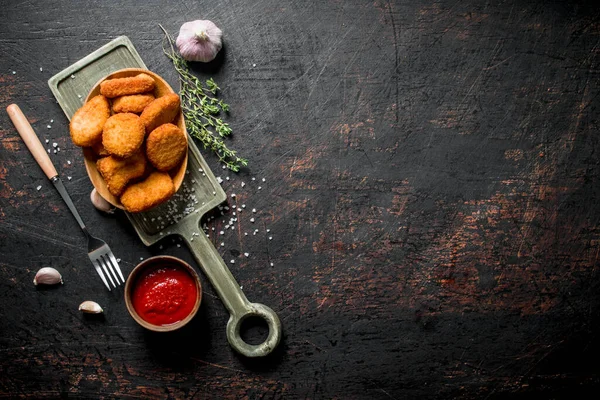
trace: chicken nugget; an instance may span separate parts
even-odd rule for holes
[[[146,140],[146,154],[151,164],[159,171],[168,171],[176,167],[183,159],[187,150],[187,142],[185,134],[181,129],[171,123],[167,123],[159,126],[150,133]]]
[[[108,98],[113,98],[126,95],[138,94],[148,92],[153,90],[155,86],[155,82],[153,78],[146,74],[142,73],[132,77],[116,78],[103,81],[100,85],[100,93]]]
[[[102,144],[102,142],[101,141],[91,146],[93,153],[99,157],[105,157],[111,154],[106,150]]]
[[[112,102],[112,108],[114,113],[120,113],[127,112],[134,113],[138,114],[142,112],[147,105],[155,99],[154,95],[151,93],[146,93],[144,94],[126,95],[115,98]]]
[[[108,100],[102,94],[94,97],[86,103],[74,113],[69,125],[71,138],[75,145],[83,147],[89,147],[101,141],[103,128],[110,115],[110,110]]]
[[[149,134],[160,125],[172,122],[178,114],[180,110],[180,99],[178,95],[174,93],[171,93],[158,98],[150,103],[143,111],[140,117],[146,129],[146,133]]]
[[[146,211],[168,200],[175,192],[175,188],[172,180],[168,173],[154,171],[143,181],[132,184],[126,188],[120,199],[121,202],[128,212],[134,213]]]
[[[105,122],[102,134],[102,144],[110,154],[123,158],[129,157],[135,153],[142,146],[145,135],[145,129],[140,119],[136,114],[130,113],[119,113],[112,116]]]
[[[120,196],[129,182],[144,175],[146,168],[146,159],[141,151],[128,158],[122,159],[112,156],[105,157],[98,160],[96,164],[98,170],[105,181],[108,189],[114,196]]]

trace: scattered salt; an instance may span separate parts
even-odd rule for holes
[[[43,70],[43,68],[41,67],[39,69],[41,73]]]
[[[253,219],[252,217],[250,220],[251,223],[254,223],[255,221],[254,217]]]
[[[75,78],[75,75],[72,74],[70,78],[73,79]]]
[[[241,187],[244,187],[245,186],[245,182],[241,182]]]
[[[51,125],[47,125],[47,129],[51,129]]]
[[[16,73],[16,71],[13,70],[12,73],[14,76]]]
[[[49,140],[47,139],[46,138],[45,143],[49,143]]]
[[[120,263],[122,261],[120,260],[122,259],[118,258],[116,259],[117,263]]]
[[[249,256],[249,253],[246,252],[245,254],[244,252],[244,256],[247,257]]]
[[[235,262],[235,260],[233,259],[229,262],[232,264],[236,263]]]
[[[37,187],[36,189],[39,190],[37,191],[41,190],[42,186],[40,185],[38,186]]]
[[[253,213],[256,213],[256,209],[254,207],[252,210]]]
[[[272,236],[269,236],[269,240],[272,240]]]
[[[59,143],[53,142],[52,146],[55,148],[59,145],[57,144]]]
[[[264,178],[262,178],[262,182],[265,182],[267,180]]]
[[[259,185],[257,189],[260,190],[263,188],[260,186]]]
[[[72,178],[73,177],[69,176],[66,178],[70,181]]]

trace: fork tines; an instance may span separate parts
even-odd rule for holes
[[[116,259],[110,249],[105,249],[101,248],[89,254],[91,260],[97,272],[108,289],[111,290],[111,288],[107,281],[106,276],[114,288],[115,288],[125,282],[122,272]]]

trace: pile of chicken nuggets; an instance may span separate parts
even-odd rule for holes
[[[146,211],[168,200],[175,192],[175,187],[169,172],[178,169],[185,158],[187,151],[187,140],[185,132],[173,123],[180,113],[180,98],[176,93],[170,93],[156,98],[154,94],[155,82],[153,76],[142,73],[131,77],[109,79],[100,83],[100,94],[92,98],[76,111],[70,122],[70,133],[73,143],[78,146],[91,148],[97,158],[96,167],[106,183],[108,190],[119,200],[126,210],[132,213]]]

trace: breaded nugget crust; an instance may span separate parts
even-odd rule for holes
[[[100,157],[105,157],[111,154],[106,150],[102,144],[102,142],[100,141],[92,146],[92,150],[94,153],[95,154]]]
[[[142,152],[138,152],[127,159],[121,159],[116,157],[110,156],[99,159],[96,164],[98,170],[107,184],[108,190],[115,196],[120,196],[129,182],[144,175],[146,168],[146,160]]]
[[[143,181],[132,184],[126,188],[120,199],[126,210],[133,213],[146,211],[166,201],[174,194],[175,190],[173,182],[169,174],[162,172],[154,171]]]
[[[75,112],[70,122],[70,133],[73,143],[78,146],[85,147],[92,146],[101,141],[103,127],[105,123],[110,116],[110,110],[108,100],[103,95],[98,95],[91,99]]]
[[[180,99],[178,95],[174,93],[170,93],[153,101],[145,108],[140,116],[148,134],[161,125],[172,122],[178,114],[180,110]]]
[[[113,112],[118,113],[128,112],[137,114],[141,113],[148,104],[152,102],[155,98],[152,93],[146,93],[144,94],[139,94],[122,96],[115,98],[112,102],[112,106]]]
[[[159,126],[150,133],[146,140],[146,154],[150,162],[157,170],[166,172],[178,166],[183,159],[187,151],[187,140],[183,131],[173,124],[168,123]]]
[[[105,122],[102,137],[102,144],[110,154],[123,158],[131,157],[141,146],[145,137],[145,129],[140,119],[136,114],[130,113],[120,113],[112,116]]]
[[[142,73],[132,77],[108,79],[100,83],[100,93],[108,98],[113,98],[126,95],[130,95],[143,93],[151,91],[154,89],[155,83],[154,79],[148,75]]]

